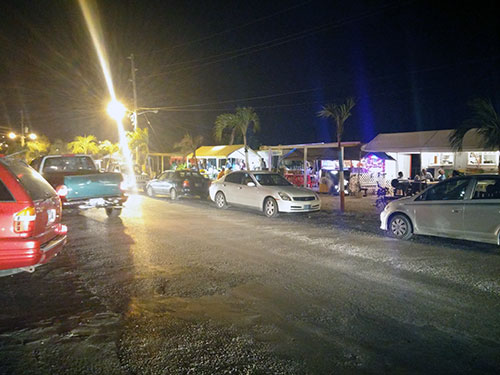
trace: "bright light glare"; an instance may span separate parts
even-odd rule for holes
[[[116,120],[117,121],[121,121],[124,117],[127,111],[125,106],[120,102],[115,100],[111,100],[107,107],[107,112],[110,116],[112,118]]]
[[[96,11],[91,9],[90,6],[95,6],[94,2],[83,0],[79,0],[79,3],[92,39],[99,60],[112,102],[118,103],[113,85],[110,71],[104,49],[103,34],[100,27]],[[122,121],[123,116],[119,117],[120,118],[112,116],[116,120],[119,136],[120,148],[127,167],[127,178],[130,185],[136,190],[136,181],[133,166],[132,158]]]
[[[32,133],[28,136],[31,140],[35,140],[37,139],[37,135],[33,133]]]
[[[8,136],[10,139],[14,139],[16,138],[16,134],[12,132],[11,131],[8,135]]]

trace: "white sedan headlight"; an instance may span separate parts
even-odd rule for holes
[[[283,192],[278,192],[279,197],[283,200],[286,201],[291,201],[291,197],[287,194]]]

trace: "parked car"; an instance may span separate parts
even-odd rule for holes
[[[152,197],[158,195],[168,195],[173,201],[180,197],[191,196],[198,196],[203,199],[208,198],[208,191],[210,183],[210,180],[196,171],[186,170],[178,170],[174,171],[166,171],[162,173],[157,177],[147,183],[145,190],[146,194]]]
[[[123,177],[120,173],[103,172],[99,172],[94,163],[93,159],[87,155],[47,155],[33,160],[30,165],[41,174],[56,190],[62,201],[64,208],[76,208],[80,209],[97,208],[104,208],[108,216],[119,216],[122,210],[123,205],[127,198],[124,192]]]
[[[317,194],[308,189],[296,187],[278,173],[267,172],[263,171],[237,171],[231,173],[212,183],[210,187],[210,197],[215,203],[218,208],[226,208],[228,204],[244,206],[260,210],[268,217],[275,217],[281,212],[308,212],[319,211],[321,207],[321,203]]]
[[[61,202],[56,192],[44,178],[25,163],[19,160],[0,157],[0,276],[6,276],[24,271],[33,272],[35,268],[47,262],[61,250],[66,242],[67,234],[67,227],[61,224]]]
[[[392,202],[387,205],[380,215],[381,223],[381,229],[386,230],[393,236],[400,239],[408,239],[414,234],[421,234],[470,240],[500,245],[500,175],[472,175],[461,177],[451,178],[432,186],[415,196],[403,198]]]

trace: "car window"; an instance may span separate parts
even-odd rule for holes
[[[472,198],[473,199],[500,199],[500,179],[492,178],[490,179],[479,179],[476,184]]]
[[[288,186],[292,184],[282,176],[279,174],[271,174],[257,173],[253,175],[255,176],[255,178],[259,183],[260,184],[264,186]]]
[[[0,202],[3,202],[14,201],[14,199],[12,195],[2,181],[0,181]]]
[[[43,167],[43,173],[60,172],[92,171],[93,172],[97,170],[91,158],[87,156],[69,156],[65,157],[50,157],[46,158]]]
[[[191,177],[194,173],[190,171],[179,171],[178,174],[180,177],[181,178]]]
[[[161,174],[160,175],[158,178],[158,180],[166,180],[167,178],[167,172],[165,172]]]
[[[250,174],[246,173],[245,173],[243,178],[242,181],[243,179],[243,184],[246,185],[249,183],[253,183],[255,184],[254,180],[253,179]]]
[[[468,179],[453,179],[448,181],[443,182],[427,190],[424,194],[420,200],[429,201],[456,200],[464,200],[466,190],[470,180]]]
[[[37,172],[22,161],[11,159],[7,159],[3,162],[8,168],[18,179],[21,184],[30,196],[32,200],[39,200],[48,198],[56,195],[55,191],[47,181]]]
[[[243,173],[238,173],[238,172],[236,173],[232,173],[227,175],[224,181],[224,182],[228,182],[232,183],[241,184],[243,175]]]
[[[31,167],[36,170],[39,171],[40,166],[41,162],[41,158],[37,158],[33,160],[30,164]]]

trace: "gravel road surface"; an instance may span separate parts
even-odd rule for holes
[[[333,209],[310,215],[283,215],[275,219],[268,219],[256,212],[235,209],[217,210],[211,202],[192,200],[170,201],[136,195],[130,198],[121,218],[108,219],[102,209],[66,215],[64,219],[70,230],[68,245],[58,257],[32,274],[20,274],[0,279],[0,374],[342,374],[379,373],[500,374],[500,250],[495,246],[432,238],[418,238],[406,242],[388,238],[379,231],[376,213],[352,213],[341,216]]]

